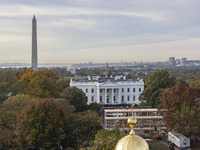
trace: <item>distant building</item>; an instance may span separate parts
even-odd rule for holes
[[[187,63],[187,58],[182,58],[180,63],[182,64],[180,65],[186,65]]]
[[[87,105],[88,104],[90,104],[94,102],[106,105],[129,104],[133,104],[132,103],[138,104],[140,103],[139,98],[140,94],[143,92],[144,88],[144,82],[141,78],[141,80],[126,79],[126,76],[106,77],[93,76],[93,77],[88,76],[86,79],[77,80],[75,81],[71,80],[70,85],[70,87],[76,87],[82,90],[86,95],[88,99]]]
[[[175,57],[169,57],[169,65],[176,65],[175,61]]]
[[[76,74],[76,67],[73,65],[69,65],[67,69],[67,71],[71,72],[72,74]]]
[[[175,61],[176,65],[180,65],[180,59],[176,59]]]

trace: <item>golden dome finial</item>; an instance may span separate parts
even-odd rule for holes
[[[137,119],[134,117],[133,116],[133,107],[135,106],[134,102],[131,106],[132,112],[132,117],[129,118],[127,122],[130,127],[131,127],[131,131],[130,131],[129,135],[135,135],[133,128],[137,123]]]
[[[127,122],[130,127],[131,127],[131,132],[126,136],[121,139],[120,139],[115,148],[115,150],[149,150],[148,144],[147,143],[144,139],[139,136],[135,135],[133,128],[137,123],[137,119],[134,117],[133,116],[133,108],[135,105],[136,104],[132,104],[131,109],[132,107],[132,115],[128,120]]]

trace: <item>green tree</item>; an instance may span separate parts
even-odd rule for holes
[[[65,125],[66,114],[62,108],[57,105],[54,101],[50,99],[48,100],[44,99],[46,100],[39,100],[26,106],[22,111],[18,122],[18,136],[24,148],[31,147],[38,147],[41,149],[47,149],[53,148],[58,149],[65,137],[65,129],[66,123]]]
[[[117,143],[124,135],[124,133],[118,129],[109,130],[101,129],[103,130],[99,130],[97,134],[95,135],[95,139],[90,143],[91,145],[91,147],[87,149],[92,150],[110,150],[114,149]]]
[[[174,77],[170,77],[169,73],[165,70],[158,70],[160,71],[156,71],[150,74],[145,82],[146,87],[143,92],[140,96],[140,100],[144,103],[141,103],[144,105],[145,100],[147,104],[153,107],[156,107],[160,104],[159,99],[161,95],[165,89],[175,85],[175,81],[176,81]]]
[[[17,123],[17,119],[18,115],[20,115],[21,110],[28,104],[36,100],[27,95],[16,95],[18,96],[13,96],[6,100],[1,104],[0,111],[0,118],[2,121],[2,123],[3,127],[11,130],[15,130],[16,125]]]
[[[174,130],[187,136],[191,138],[190,139],[194,140],[195,138],[199,138],[200,136],[200,129],[199,124],[200,126],[200,119],[199,121],[200,115],[200,107],[194,106],[192,107],[188,106],[184,106],[179,110],[175,111],[172,115],[174,124],[173,130]]]
[[[75,111],[75,107],[69,103],[69,102],[64,99],[58,98],[57,99],[53,98],[55,99],[51,99],[55,101],[58,106],[63,108],[66,112],[67,114],[71,114]]]
[[[150,74],[147,79],[145,83],[147,87],[152,87],[154,86],[158,88],[167,88],[172,87],[175,83],[175,78],[171,77],[170,76],[167,70],[160,70],[156,71]]]
[[[94,103],[90,103],[92,104],[88,105],[88,109],[100,115],[100,109],[104,106],[102,104]]]
[[[59,83],[62,89],[62,92],[65,88],[70,87],[70,78],[62,78],[64,79],[60,79],[57,81],[58,85]]]
[[[67,135],[66,142],[65,142],[67,146],[75,148],[77,148],[81,145],[85,145],[91,141],[94,137],[98,130],[102,129],[101,122],[98,117],[90,113],[84,114],[86,113],[80,113],[78,114],[73,114],[68,117],[67,122],[67,129],[66,131]]]
[[[66,100],[70,102],[70,104],[74,105],[76,109],[76,112],[81,112],[85,110],[86,110],[87,106],[87,98],[84,92],[76,87],[68,87],[61,93],[61,97],[66,99]]]
[[[12,70],[6,69],[2,69],[4,70],[0,70],[0,103],[7,99],[10,96],[8,95],[12,95],[14,90],[15,90],[15,86],[13,86],[17,83],[17,79],[14,77],[13,72]]]
[[[23,93],[36,97],[41,98],[48,98],[55,97],[55,98],[59,97],[61,88],[60,87],[58,83],[57,84],[58,77],[54,71],[48,69],[44,69],[41,71],[34,71],[31,69],[30,69],[24,74],[23,74],[20,80],[22,83],[24,87]]]
[[[182,133],[194,139],[198,135],[200,135],[200,119],[196,119],[200,117],[200,89],[188,87],[186,87],[182,85],[176,85],[163,93],[160,99],[161,103],[158,108],[165,121],[168,128],[168,129],[177,131]]]

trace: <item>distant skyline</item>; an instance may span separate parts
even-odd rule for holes
[[[77,0],[42,0],[38,1],[30,0],[0,0],[0,63],[31,63],[31,39],[32,19],[34,14],[37,20],[38,48],[38,63],[83,63],[92,62],[96,63],[115,62],[138,62],[142,61],[147,62],[166,61],[171,57],[181,58],[186,57],[190,60],[200,60],[200,1],[198,0],[133,0]]]

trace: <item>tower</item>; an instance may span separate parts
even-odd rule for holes
[[[32,22],[32,62],[31,66],[33,69],[34,70],[38,70],[38,66],[37,51],[37,24],[36,19],[34,14]]]

